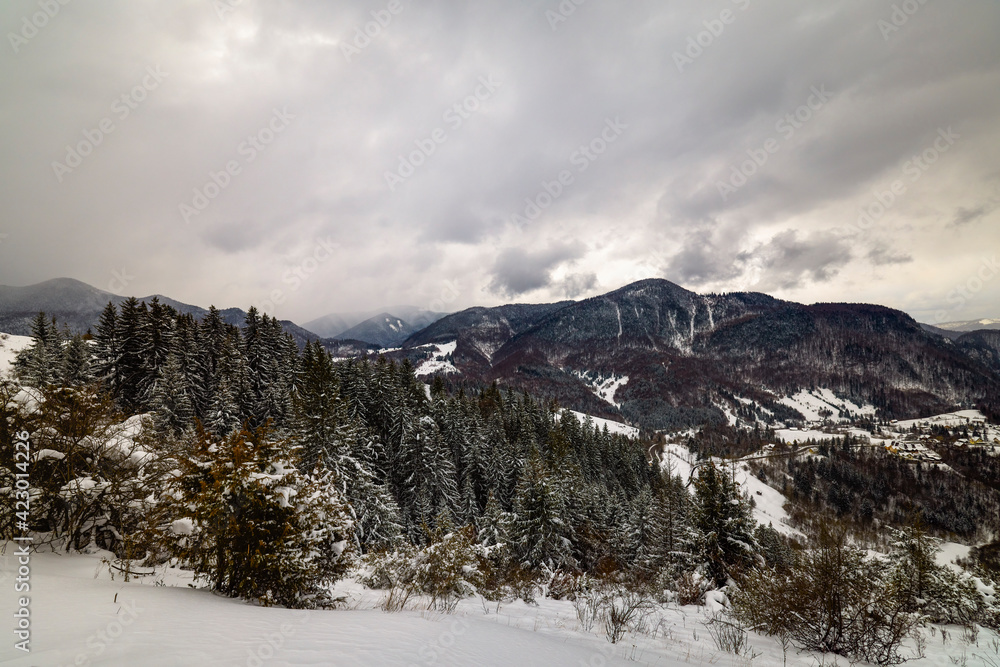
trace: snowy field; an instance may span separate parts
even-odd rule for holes
[[[605,641],[601,627],[583,630],[571,602],[541,599],[536,607],[520,602],[489,608],[475,600],[463,601],[453,615],[414,611],[387,614],[375,608],[382,594],[347,580],[336,589],[349,598],[348,610],[302,611],[258,607],[185,586],[187,579],[173,571],[163,578],[165,586],[111,580],[98,555],[62,555],[37,553],[31,556],[31,654],[14,649],[10,632],[0,648],[0,663],[16,666],[107,665],[119,666],[230,665],[264,666],[299,665],[429,666],[434,665],[592,666],[611,665],[699,666],[812,667],[818,664],[847,666],[850,662],[792,650],[784,657],[777,641],[751,633],[750,644],[758,656],[751,661],[718,650],[703,622],[712,607],[663,606],[647,619],[645,634],[629,634],[616,646]],[[949,658],[965,655],[969,667],[989,667],[987,646],[993,635],[982,629],[978,646],[965,644],[960,628],[949,628],[944,642],[939,628],[927,640],[926,657],[907,663],[916,667],[934,667],[953,664]],[[14,609],[12,548],[8,545],[0,577],[7,592],[0,601],[0,613],[10,620]]]
[[[810,422],[818,422],[824,419],[819,413],[823,410],[828,410],[833,413],[827,418],[833,421],[847,421],[837,416],[840,410],[848,411],[857,416],[873,416],[877,410],[871,405],[860,406],[846,399],[837,398],[831,390],[823,388],[810,391],[800,391],[792,396],[782,398],[778,402],[797,410]]]
[[[908,430],[914,426],[931,426],[935,425],[953,427],[976,424],[982,425],[986,421],[983,413],[977,410],[962,410],[954,412],[942,414],[924,418],[910,420],[900,421],[892,425],[899,430]]]
[[[631,437],[638,437],[639,429],[620,422],[592,416],[581,412],[570,410],[582,423],[588,418],[592,420],[596,428],[603,429],[606,425],[610,433],[615,434],[622,434]]]
[[[810,440],[827,440],[842,437],[840,433],[828,433],[814,429],[791,429],[775,429],[776,436],[781,442],[792,443],[804,442]]]
[[[616,407],[621,407],[621,404],[615,400],[615,395],[618,389],[627,384],[629,380],[629,376],[618,376],[612,375],[608,377],[599,376],[595,377],[590,374],[574,370],[573,374],[585,383],[598,398]]]
[[[443,344],[436,344],[429,346],[434,348],[431,358],[421,362],[414,372],[417,377],[439,373],[445,374],[458,372],[458,369],[446,358],[453,354],[457,346],[457,342],[450,342]]]

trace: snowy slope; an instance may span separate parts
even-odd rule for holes
[[[789,525],[790,516],[783,508],[788,499],[776,490],[749,473],[749,467],[742,463],[736,470],[735,479],[755,502],[755,506],[753,510],[754,520],[763,525],[770,525],[778,532],[786,535],[801,538],[806,538],[803,533]]]
[[[647,621],[657,634],[628,634],[620,644],[610,645],[597,625],[589,632],[580,626],[571,602],[539,598],[537,607],[514,602],[497,610],[470,599],[461,603],[453,616],[414,611],[386,614],[372,607],[382,593],[365,589],[348,580],[336,588],[349,596],[351,609],[306,611],[259,607],[186,587],[187,578],[174,572],[165,577],[166,586],[111,580],[99,554],[90,556],[35,553],[31,557],[31,654],[15,650],[10,634],[0,646],[0,663],[17,667],[73,665],[145,666],[149,667],[203,665],[273,667],[288,665],[387,666],[557,666],[646,665],[661,667],[737,667],[752,663],[717,649],[704,625],[708,608],[670,605],[658,608]],[[966,654],[968,667],[989,666],[980,656],[994,636],[989,630],[980,630],[979,645],[965,645],[959,628],[948,628],[948,643],[928,638],[925,658],[906,663],[915,667],[932,667],[951,664],[950,657]],[[756,656],[752,667],[813,667],[817,664],[834,664],[831,658],[792,649],[784,657],[776,640],[751,633],[748,638]],[[10,620],[16,603],[9,586],[15,567],[10,543],[0,560],[0,579],[8,592],[0,597],[0,613]]]
[[[836,397],[832,391],[824,388],[809,391],[803,390],[791,396],[781,398],[778,402],[797,410],[810,422],[823,421],[823,417],[818,413],[823,410],[828,410],[833,413],[827,418],[833,421],[843,421],[838,415],[840,411],[850,412],[856,415],[862,415],[873,416],[877,409],[871,405],[860,406],[849,400]]]
[[[7,377],[16,356],[19,351],[30,346],[33,340],[30,336],[21,336],[10,334],[0,333],[0,378]]]
[[[961,410],[959,411],[937,415],[925,418],[900,421],[894,424],[895,428],[903,430],[910,429],[912,426],[924,424],[946,426],[961,426],[972,423],[985,423],[985,416],[978,410]]]
[[[627,384],[629,380],[629,376],[625,375],[621,376],[613,375],[606,377],[578,371],[574,371],[573,374],[587,384],[593,393],[606,402],[617,407],[621,407],[621,403],[615,400],[615,395],[618,389]]]
[[[434,351],[431,358],[420,363],[415,372],[416,376],[432,375],[438,373],[444,374],[457,373],[458,370],[448,359],[455,351],[458,342],[453,342],[432,345]]]
[[[31,606],[33,635],[30,656],[14,649],[9,637],[0,646],[0,662],[10,665],[142,665],[146,667],[173,665],[327,665],[389,666],[396,665],[585,665],[595,656],[603,658],[602,664],[625,665],[622,647],[611,647],[594,635],[573,640],[533,629],[530,624],[513,627],[479,615],[445,616],[408,612],[387,614],[375,609],[304,611],[257,607],[200,590],[172,586],[160,587],[110,580],[98,557],[36,554],[31,557],[32,577]],[[15,606],[12,593],[2,597],[2,614],[9,619]],[[666,666],[683,664],[679,662],[659,662]],[[606,656],[605,644],[613,650]]]
[[[592,420],[596,428],[603,429],[606,425],[610,433],[614,433],[625,435],[631,437],[637,437],[639,434],[639,429],[622,423],[606,419],[585,414],[585,413],[569,410],[582,422],[588,418]]]

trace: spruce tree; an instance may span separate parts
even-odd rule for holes
[[[194,410],[190,395],[190,388],[184,373],[180,354],[172,352],[161,366],[152,393],[150,407],[154,415],[154,428],[157,433],[169,437],[176,437],[193,425]]]
[[[705,554],[708,562],[709,573],[717,585],[722,586],[730,576],[753,566],[757,562],[759,549],[754,536],[755,525],[749,500],[727,474],[710,462],[699,469],[695,485],[695,494],[697,503],[696,524],[703,537]]]
[[[116,306],[110,301],[103,310],[96,328],[96,333],[94,337],[94,349],[93,370],[95,378],[115,397],[119,395],[122,382],[119,362],[121,353],[118,335],[118,312]]]
[[[65,348],[60,370],[61,382],[62,386],[78,386],[89,383],[94,379],[92,361],[92,355],[89,343],[79,334],[71,337]]]
[[[62,359],[62,348],[60,335],[54,320],[50,322],[44,312],[39,312],[32,321],[31,334],[33,341],[31,346],[18,353],[14,363],[14,370],[19,379],[26,385],[42,388],[59,380],[59,371]]]
[[[534,454],[529,460],[523,474],[514,503],[512,535],[516,551],[524,564],[534,568],[545,567],[552,570],[575,565],[570,537],[570,528],[563,516],[565,500],[560,494],[560,489],[545,466],[540,456]]]

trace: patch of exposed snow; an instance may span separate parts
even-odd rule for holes
[[[924,418],[899,421],[893,424],[898,429],[908,430],[913,426],[923,424],[943,426],[961,426],[970,423],[984,423],[986,420],[982,412],[978,410],[961,410],[956,412],[946,413]]]
[[[22,336],[4,333],[0,333],[0,379],[10,376],[15,358],[20,351],[31,346],[33,339],[29,336]]]
[[[839,416],[839,411],[848,411],[858,415],[874,416],[876,407],[868,404],[860,406],[849,400],[838,398],[830,389],[822,388],[808,391],[803,390],[791,396],[780,398],[778,402],[794,409],[801,413],[807,421],[814,422],[825,421],[819,413],[828,409],[832,414],[825,418],[830,421],[847,421]]]
[[[415,371],[415,376],[422,376],[435,374],[439,373],[444,374],[455,373],[459,372],[448,358],[454,353],[457,346],[457,341],[447,342],[449,343],[437,344],[426,346],[435,348],[430,359],[421,362]]]
[[[610,433],[614,433],[625,435],[629,437],[637,437],[639,433],[639,429],[620,422],[593,416],[573,410],[568,410],[573,414],[582,422],[588,418],[592,420],[596,428],[603,429],[606,425]]]
[[[606,377],[602,375],[594,375],[580,371],[572,371],[574,375],[588,385],[594,394],[606,402],[619,408],[621,404],[615,400],[615,395],[618,389],[627,384],[629,380],[629,376],[619,376],[613,375]]]
[[[811,439],[818,440],[838,438],[843,436],[835,433],[833,434],[817,430],[796,429],[778,429],[775,431],[777,438],[783,442],[792,443],[804,442]]]

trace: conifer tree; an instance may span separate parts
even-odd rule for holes
[[[161,366],[152,393],[150,407],[154,414],[154,423],[156,432],[162,435],[176,437],[192,426],[195,414],[190,395],[190,388],[184,373],[180,354],[172,352]]]
[[[531,567],[546,567],[551,570],[575,565],[569,527],[562,517],[565,501],[539,455],[533,455],[528,461],[521,480],[514,503],[514,519],[512,534],[516,550],[523,563]]]
[[[185,474],[175,479],[173,492],[179,497],[169,532],[162,537],[170,550],[222,593],[267,605],[276,604],[303,609],[330,606],[329,585],[344,575],[351,562],[351,522],[348,509],[327,475],[305,475],[295,468],[293,446],[287,441],[273,439],[266,429],[235,432],[221,442],[202,431],[183,460]]]
[[[94,338],[94,347],[93,370],[95,378],[115,397],[119,395],[122,382],[119,361],[121,353],[117,327],[118,313],[117,307],[110,301],[102,311],[96,330]]]
[[[133,414],[139,411],[143,404],[142,391],[146,384],[146,367],[143,354],[146,346],[143,340],[143,331],[146,312],[145,303],[140,303],[135,297],[131,297],[120,304],[120,312],[116,324],[116,336],[119,352],[117,365],[118,383],[118,392],[115,397],[119,405],[126,413]]]
[[[60,372],[62,386],[78,386],[90,383],[94,378],[92,368],[92,356],[89,343],[80,335],[73,335],[65,346]]]
[[[246,394],[246,366],[240,351],[239,331],[233,331],[223,340],[217,371],[217,376],[213,384],[214,388],[208,410],[206,425],[211,433],[218,437],[225,437],[240,426],[243,420],[240,404],[240,399]]]
[[[749,500],[726,474],[710,462],[700,468],[694,485],[697,504],[696,524],[704,539],[704,548],[710,574],[717,585],[723,586],[731,575],[751,567],[757,562],[759,549],[754,536],[755,525]]]
[[[31,334],[33,341],[31,346],[20,352],[15,360],[14,367],[16,374],[24,384],[41,388],[59,380],[63,354],[61,335],[53,319],[50,323],[44,312],[39,312],[32,321]]]

